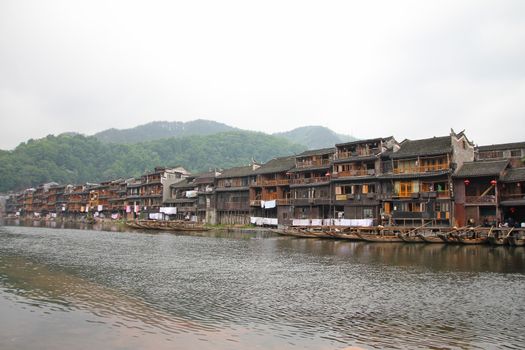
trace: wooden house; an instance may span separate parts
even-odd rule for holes
[[[381,203],[379,194],[382,190],[379,176],[383,173],[382,160],[386,154],[390,154],[400,148],[394,137],[387,137],[349,142],[336,145],[336,150],[332,173],[333,191],[333,196],[335,200],[335,206],[336,218],[341,218],[353,220],[358,219],[371,219],[374,224],[380,224]]]
[[[490,145],[480,146],[476,148],[476,160],[488,160],[509,159],[511,167],[525,167],[525,142],[519,142],[517,143],[496,144]]]
[[[171,193],[170,198],[164,201],[164,205],[173,208],[177,208],[171,212],[170,210],[169,219],[197,221],[197,205],[198,197],[197,186],[195,183],[195,176],[190,175],[178,182],[170,185]]]
[[[73,216],[83,215],[89,213],[89,189],[92,185],[68,185],[65,190],[64,196],[67,203],[66,208],[67,214]]]
[[[290,170],[295,167],[296,161],[294,156],[286,156],[273,159],[262,165],[254,171],[255,181],[250,183],[249,195],[250,211],[251,218],[260,218],[273,219],[269,221],[267,219],[264,224],[271,225],[284,224],[288,224],[292,217],[291,205],[290,178]],[[263,224],[261,220],[253,219],[257,223]]]
[[[231,168],[222,171],[220,175],[216,177],[216,184],[215,188],[216,198],[216,211],[218,224],[250,224],[250,184],[255,182],[256,176],[255,172],[261,165],[253,163],[252,165]]]
[[[323,149],[311,150],[303,152],[295,157],[295,167],[289,170],[290,178],[290,198],[293,205],[291,214],[294,219],[322,219],[332,217],[331,174],[331,166],[335,150],[334,148],[325,148]]]
[[[113,218],[115,214],[118,214],[118,217],[126,217],[127,199],[127,187],[128,181],[134,180],[132,179],[128,180],[118,179],[110,182],[109,190],[108,195],[108,208],[112,215]]]
[[[140,185],[138,189],[140,208],[140,212],[144,213],[143,217],[149,217],[149,214],[158,214],[164,202],[170,198],[171,194],[170,185],[180,181],[190,174],[182,167],[170,168],[160,167],[156,167],[153,172],[149,172],[141,176]]]
[[[33,197],[34,193],[37,190],[34,188],[30,188],[23,191],[23,205],[22,207],[23,215],[28,216],[32,216],[34,213],[33,201]]]
[[[454,196],[452,174],[466,162],[474,161],[474,146],[462,132],[457,134],[453,130],[449,136],[415,140],[405,140],[401,142],[399,150],[390,154],[389,159],[390,165],[383,168],[391,168],[390,173],[380,175],[381,185],[388,189],[388,181],[391,189],[390,193],[382,193],[382,216],[386,221],[399,225],[420,225],[427,224],[448,226],[452,224],[454,212],[453,201]]]
[[[138,218],[141,210],[141,201],[142,197],[141,196],[140,191],[142,184],[140,179],[131,179],[127,181],[126,192],[126,216],[129,220]]]
[[[196,175],[194,182],[197,192],[198,199],[197,200],[197,212],[198,222],[212,224],[217,224],[216,213],[215,188],[215,178],[222,173],[215,171],[211,171],[209,172],[203,173]]]
[[[477,226],[486,224],[495,225],[501,218],[499,210],[501,190],[498,185],[506,170],[509,166],[509,160],[486,160],[482,161],[465,162],[454,176],[455,224],[460,227],[468,225],[472,225]]]
[[[500,201],[502,217],[503,221],[518,223],[520,226],[525,225],[525,167],[520,167],[514,168],[507,169],[505,174],[501,178],[500,182],[498,183],[498,187],[500,195]]]

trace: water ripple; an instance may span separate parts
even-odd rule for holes
[[[32,308],[46,308],[53,312],[88,311],[97,318],[90,323],[104,322],[116,328],[166,336],[186,334],[215,347],[213,334],[222,334],[223,348],[245,348],[247,343],[260,348],[340,348],[351,345],[373,348],[448,348],[452,349],[519,348],[525,343],[525,303],[522,293],[525,288],[525,249],[513,249],[481,247],[450,247],[435,245],[375,244],[265,237],[254,239],[238,236],[176,235],[4,227],[0,233],[0,285],[3,295],[21,297]]]

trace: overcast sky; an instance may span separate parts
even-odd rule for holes
[[[467,135],[479,144],[525,141],[525,0],[459,1],[285,1],[128,1],[50,1],[0,0],[0,149],[11,149],[27,139],[69,131],[91,134],[111,127],[126,128],[156,120],[187,121],[199,118],[210,119],[241,128],[269,132],[283,131],[306,125],[321,125],[362,138],[393,135],[400,141],[448,134],[451,127],[458,131],[466,129]]]

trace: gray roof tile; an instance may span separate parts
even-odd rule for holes
[[[435,137],[426,139],[414,140],[407,140],[403,141],[400,145],[400,149],[396,152],[392,153],[392,158],[396,159],[401,158],[430,155],[436,155],[449,153],[452,151],[451,136],[444,136],[442,137]]]
[[[509,169],[503,177],[502,180],[505,182],[518,182],[525,181],[525,167],[521,167],[519,168],[513,168]]]
[[[499,176],[509,164],[509,160],[492,160],[488,161],[483,161],[465,162],[455,175],[457,177],[470,177],[493,176]]]

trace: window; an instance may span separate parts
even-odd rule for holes
[[[437,201],[435,204],[435,211],[438,212],[448,212],[450,208],[449,203],[447,202],[441,202]]]
[[[364,208],[363,210],[363,214],[364,218],[373,218],[373,209],[371,208]]]
[[[503,158],[503,152],[501,151],[484,151],[479,153],[479,158],[482,159],[501,158]]]
[[[517,149],[519,150],[511,150],[511,157],[521,157],[521,149]]]

